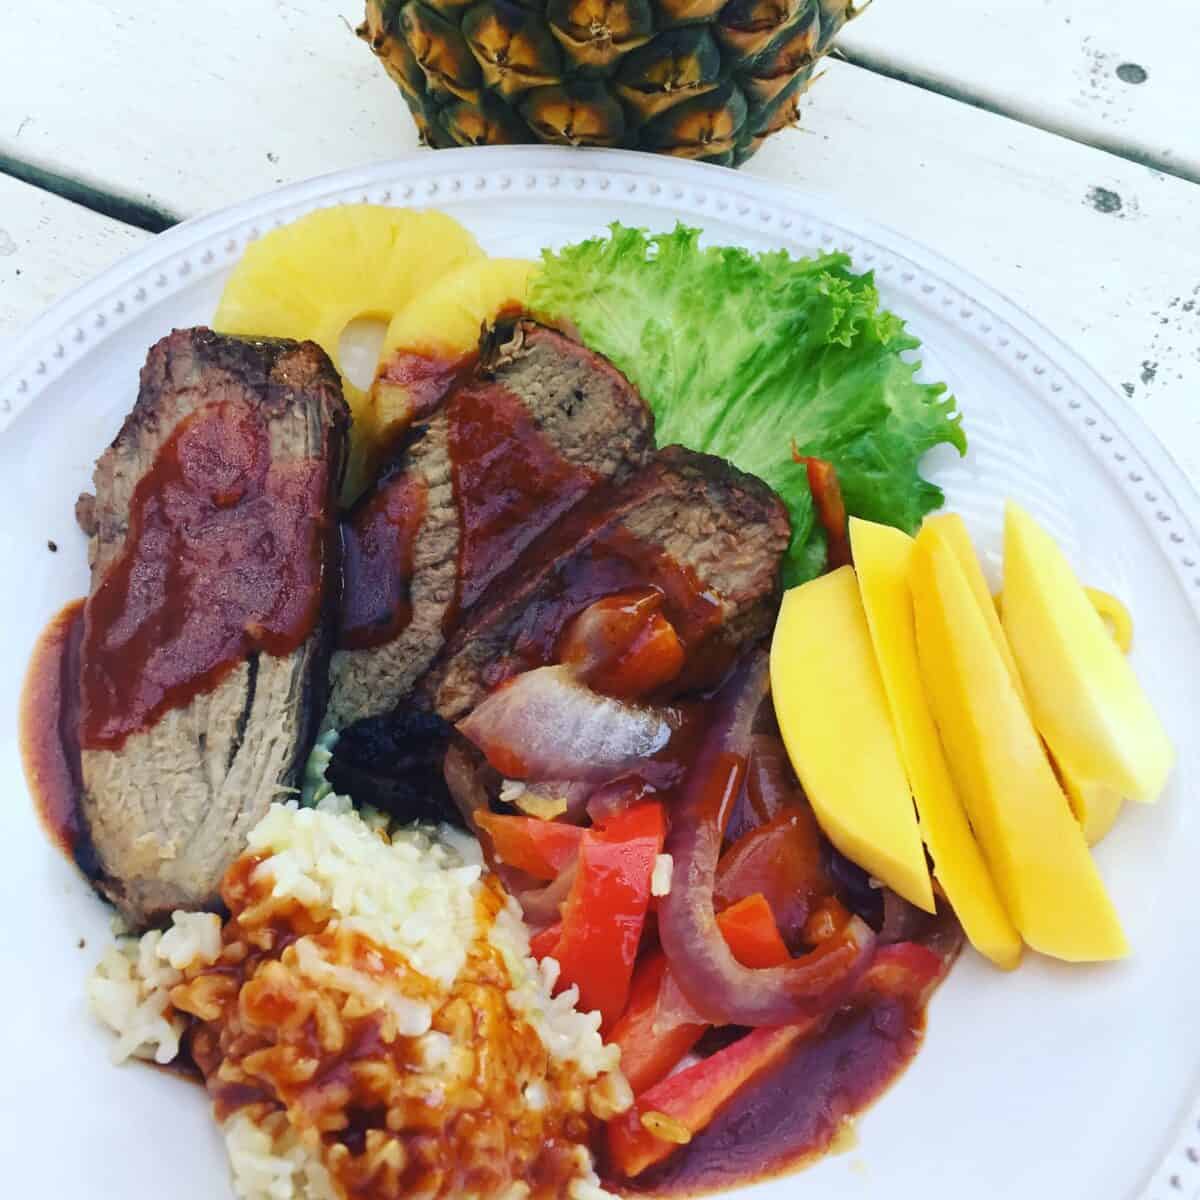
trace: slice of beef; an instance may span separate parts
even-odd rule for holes
[[[98,887],[140,928],[176,910],[214,906],[221,877],[270,803],[296,785],[323,706],[336,607],[336,501],[346,455],[349,416],[335,369],[315,343],[242,340],[195,328],[173,332],[150,350],[135,407],[94,470],[95,497],[79,506],[90,528],[91,591],[85,616],[82,808],[99,863]],[[100,720],[88,670],[129,713],[130,696],[157,696],[128,727]],[[284,648],[281,612],[290,616],[294,648],[279,654],[262,647]],[[282,563],[270,557],[282,548],[305,551],[303,562]],[[178,515],[193,494],[202,517]],[[151,691],[165,672],[174,679],[174,690]],[[105,605],[116,604],[116,621],[104,624]],[[225,647],[224,664],[207,661]],[[231,634],[235,614],[249,614]],[[111,657],[113,643],[132,647]]]
[[[608,361],[559,332],[523,319],[500,323],[484,343],[476,372],[456,387],[441,408],[416,431],[400,462],[363,501],[378,515],[390,500],[420,523],[405,538],[412,554],[405,595],[390,595],[378,608],[378,625],[386,634],[374,644],[357,645],[346,635],[333,659],[327,725],[344,729],[357,720],[393,710],[442,649],[447,629],[537,536],[601,481],[625,479],[645,462],[653,449],[652,415],[633,387]],[[360,586],[355,578],[347,578],[347,592]]]
[[[503,678],[553,659],[555,642],[568,620],[594,599],[641,583],[665,587],[669,614],[692,627],[684,630],[688,661],[675,691],[715,682],[739,649],[769,633],[779,586],[779,568],[791,534],[785,506],[767,485],[718,458],[671,445],[658,453],[650,464],[624,486],[606,488],[531,547],[508,573],[498,579],[451,639],[444,652],[417,689],[413,698],[452,722],[466,716]],[[690,580],[690,597],[671,597],[680,576]]]

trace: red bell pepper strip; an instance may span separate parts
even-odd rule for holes
[[[683,1021],[671,1023],[659,1009],[659,1000],[667,970],[665,955],[658,951],[645,958],[635,971],[628,1006],[609,1032],[607,1040],[620,1046],[622,1070],[636,1096],[663,1079],[692,1048],[708,1028],[708,1024]],[[789,954],[765,898],[761,894],[746,898],[717,916],[718,926],[734,954],[744,965],[754,967],[777,966],[787,961]]]
[[[817,824],[810,808],[800,805],[787,807],[765,824],[745,834],[722,855],[717,866],[714,899],[715,906],[721,910],[749,895],[761,892],[768,902],[785,937],[794,944],[816,899],[833,891],[823,865]]]
[[[740,1088],[781,1059],[798,1040],[821,1029],[828,1013],[799,1024],[776,1028],[759,1028],[693,1066],[669,1076],[640,1094],[629,1112],[607,1125],[609,1157],[616,1170],[629,1179],[664,1159],[704,1129]],[[915,943],[900,943],[878,949],[871,965],[856,984],[849,1004],[868,1005],[877,997],[906,1000],[915,1015],[947,968],[942,958],[926,947]]]
[[[610,1162],[623,1177],[632,1178],[669,1155],[703,1129],[744,1084],[781,1058],[792,1045],[824,1019],[813,1018],[809,1023],[775,1028],[759,1028],[702,1061],[662,1080],[639,1096],[630,1110],[606,1126]]]
[[[539,931],[530,938],[530,951],[532,956],[540,962],[545,957],[555,955],[562,935],[562,922],[560,921]]]
[[[817,516],[827,535],[827,568],[832,570],[852,562],[851,549],[848,534],[847,514],[835,466],[827,460],[816,457],[800,455],[793,441],[793,460],[805,466]]]
[[[605,1039],[619,1046],[621,1051],[621,1069],[636,1096],[666,1076],[697,1042],[707,1028],[706,1024],[680,1023],[655,1026],[660,994],[666,977],[667,967],[665,955],[658,951],[647,956],[639,965],[633,977],[628,1005]]]
[[[577,876],[563,908],[562,935],[554,956],[561,965],[561,986],[579,986],[579,1010],[601,1012],[602,1028],[608,1028],[624,1010],[651,894],[651,878],[657,856],[661,853],[666,832],[665,812],[660,801],[648,801],[613,815],[605,824],[585,830],[580,840]]]
[[[481,808],[475,815],[476,822],[490,835],[495,853],[500,861],[540,880],[552,881],[575,859],[584,831],[581,827],[539,818],[497,814]]]
[[[763,893],[755,893],[744,898],[717,915],[717,923],[725,940],[738,960],[745,966],[759,968],[778,966],[787,961],[790,955],[781,935],[770,905]]]

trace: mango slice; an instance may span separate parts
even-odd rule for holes
[[[914,905],[933,913],[934,899],[916,815],[892,725],[883,684],[876,661],[854,570],[845,567],[785,593],[771,646],[770,673],[776,715],[789,756],[824,832],[841,852]]]
[[[1002,623],[1003,604],[993,600],[965,523],[958,514],[946,513],[929,518],[924,525],[953,553],[979,608],[989,635],[1003,661],[1015,688],[1039,733],[1045,735],[1036,720],[1024,682]],[[1081,776],[1072,767],[1056,759],[1051,748],[1052,762],[1089,845],[1094,845],[1112,829],[1123,803],[1122,792],[1109,786]]]
[[[926,519],[921,531],[930,530],[926,537],[936,536],[955,557],[982,616],[989,636],[1001,657],[1012,681],[1023,703],[1027,704],[1024,686],[1016,661],[1004,633],[997,604],[992,595],[965,522],[958,513],[941,513]]]
[[[1115,596],[1096,588],[1084,587],[1084,591],[1122,652],[1127,655],[1131,652],[1133,640],[1133,624],[1131,616],[1123,603]]]
[[[917,807],[921,831],[934,863],[934,873],[973,947],[1002,968],[1012,969],[1019,963],[1023,942],[1005,909],[952,780],[921,678],[909,581],[914,540],[897,529],[851,517],[850,536],[863,604],[902,760]]]
[[[1080,781],[1051,756],[1067,795],[1073,812],[1080,825],[1089,846],[1095,845],[1109,833],[1114,825],[1124,803],[1121,792],[1103,783],[1092,781]]]
[[[1124,956],[1129,950],[1118,918],[1067,801],[957,557],[932,526],[924,528],[915,541],[911,580],[920,667],[951,771],[979,843],[1009,913],[1025,941],[1036,950],[1069,961],[1100,961]]]
[[[1021,508],[1010,501],[1006,510],[1004,628],[1026,685],[1035,722],[1065,773],[1084,783],[1104,785],[1140,802],[1154,802],[1163,790],[1175,757],[1169,738],[1132,669],[1054,540]]]

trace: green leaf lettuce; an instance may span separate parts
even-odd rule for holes
[[[658,445],[679,444],[723,457],[770,484],[788,505],[794,534],[784,570],[785,582],[792,585],[818,574],[825,561],[824,535],[817,525],[804,467],[793,461],[792,450],[828,459],[836,466],[848,513],[914,532],[926,514],[943,503],[943,493],[917,471],[921,455],[942,442],[965,452],[965,439],[954,404],[942,385],[917,383],[910,351],[920,345],[895,315],[882,310],[871,274],[855,275],[845,254],[796,261],[781,251],[756,255],[735,247],[699,247],[700,231],[681,226],[657,237],[617,224],[609,236],[546,252],[531,285],[531,309],[540,316],[572,322],[587,345],[612,360],[637,386],[655,414]]]

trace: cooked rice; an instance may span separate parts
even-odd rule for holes
[[[669,854],[660,854],[656,858],[651,878],[651,894],[656,897],[664,897],[670,894],[673,874],[673,857]]]
[[[151,931],[140,939],[122,938],[106,952],[87,984],[88,1001],[95,1015],[119,1036],[110,1051],[115,1064],[135,1056],[167,1065],[177,1056],[186,1021],[170,1007],[169,990],[183,981],[183,967],[199,968],[213,964],[221,954],[221,921],[215,914],[175,912],[172,926],[167,932]]]
[[[113,1055],[173,1059],[186,1031],[224,1129],[237,1194],[247,1200],[390,1200],[404,1195],[596,1199],[604,1195],[586,1147],[592,1124],[627,1109],[633,1098],[619,1068],[619,1051],[599,1038],[599,1015],[578,1013],[574,987],[554,997],[557,963],[534,961],[518,907],[481,868],[473,840],[428,829],[388,833],[386,817],[356,815],[346,799],[329,796],[314,809],[275,804],[251,836],[249,849],[227,874],[222,894],[231,916],[224,924],[210,914],[177,914],[170,930],[120,944],[106,955],[89,986],[93,1009],[119,1036]]]
[[[291,1128],[281,1113],[258,1123],[246,1113],[237,1112],[224,1123],[223,1131],[236,1194],[246,1200],[342,1200],[328,1172],[317,1157]]]

